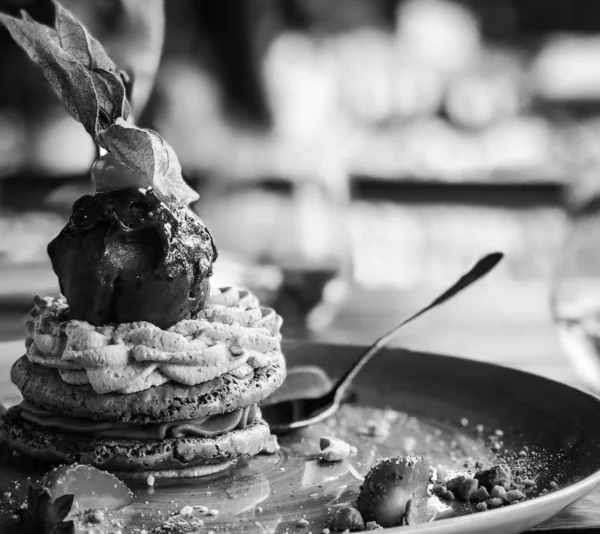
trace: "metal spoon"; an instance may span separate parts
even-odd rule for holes
[[[463,275],[450,287],[429,304],[415,313],[404,319],[391,330],[375,341],[366,351],[334,385],[330,391],[318,398],[301,398],[291,399],[261,407],[263,417],[268,422],[273,433],[283,433],[308,426],[323,420],[337,411],[352,381],[367,362],[381,349],[390,342],[400,328],[432,309],[449,300],[491,271],[503,257],[503,253],[496,252],[487,255],[480,259],[468,272]]]

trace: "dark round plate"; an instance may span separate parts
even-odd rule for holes
[[[320,533],[338,508],[355,500],[361,478],[380,457],[411,453],[425,455],[435,464],[462,471],[472,468],[476,459],[494,462],[493,444],[512,465],[521,464],[538,481],[525,502],[485,512],[469,513],[461,506],[430,505],[437,515],[436,521],[389,531],[408,532],[481,533],[518,533],[543,522],[600,484],[600,399],[568,386],[513,369],[451,357],[389,348],[372,360],[358,377],[354,389],[357,397],[327,422],[283,438],[281,454],[260,456],[224,472],[202,479],[158,480],[154,488],[139,484],[132,487],[135,494],[134,504],[105,518],[107,522],[123,521],[123,533],[142,528],[149,530],[186,505],[202,505],[220,512],[213,517],[196,510],[193,514],[203,519],[206,531],[282,532],[291,531]],[[320,365],[333,377],[341,374],[361,351],[360,347],[304,343],[286,345],[287,366]],[[318,438],[325,435],[340,436],[358,448],[358,454],[347,461],[328,465],[318,459]],[[0,492],[14,491],[14,480],[41,473],[18,464],[0,466]],[[369,421],[380,425],[385,418],[391,431],[385,436],[368,436]],[[555,484],[559,488],[543,495]]]

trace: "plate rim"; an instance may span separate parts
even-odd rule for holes
[[[560,387],[565,387],[583,394],[593,399],[597,402],[600,402],[600,391],[596,393],[583,388],[583,386],[560,381],[554,378],[545,376],[534,372],[530,370],[521,369],[500,363],[477,360],[454,354],[446,354],[437,352],[425,351],[399,346],[383,347],[381,351],[387,351],[391,352],[398,351],[412,355],[421,355],[447,359],[452,359],[457,360],[464,364],[473,365],[488,368],[490,367],[512,372],[555,384]],[[317,346],[322,347],[334,346],[338,348],[349,349],[367,349],[370,345],[338,343],[316,342],[285,341],[282,341],[282,351],[288,364],[285,345],[292,344]],[[372,361],[375,361],[375,356],[365,367],[372,365]]]

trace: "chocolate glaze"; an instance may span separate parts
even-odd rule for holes
[[[62,292],[70,306],[73,319],[85,320],[94,325],[142,321],[150,322],[162,328],[167,328],[201,309],[210,293],[209,280],[217,253],[210,234],[195,214],[186,208],[168,207],[156,197],[151,188],[145,191],[133,188],[128,188],[84,196],[75,202],[71,218],[60,233],[48,246],[48,252]]]

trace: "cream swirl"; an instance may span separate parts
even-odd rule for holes
[[[38,427],[69,434],[79,434],[99,438],[142,440],[162,440],[168,438],[195,437],[213,437],[221,435],[236,429],[244,429],[255,422],[257,411],[256,405],[247,406],[227,413],[193,419],[167,422],[136,425],[111,421],[99,421],[68,417],[31,405],[28,401],[24,401],[13,410],[24,420]]]
[[[270,365],[280,353],[280,336],[281,318],[271,309],[260,307],[257,298],[248,291],[225,287],[213,288],[205,306],[194,318],[182,320],[165,331],[148,322],[140,322],[94,326],[86,322],[70,319],[70,310],[64,298],[35,298],[32,319],[27,324],[27,357],[31,362],[47,367],[56,368],[65,382],[78,385],[90,384],[97,393],[134,393],[171,381],[190,386],[196,385],[226,374],[242,377],[249,375],[256,369]]]

